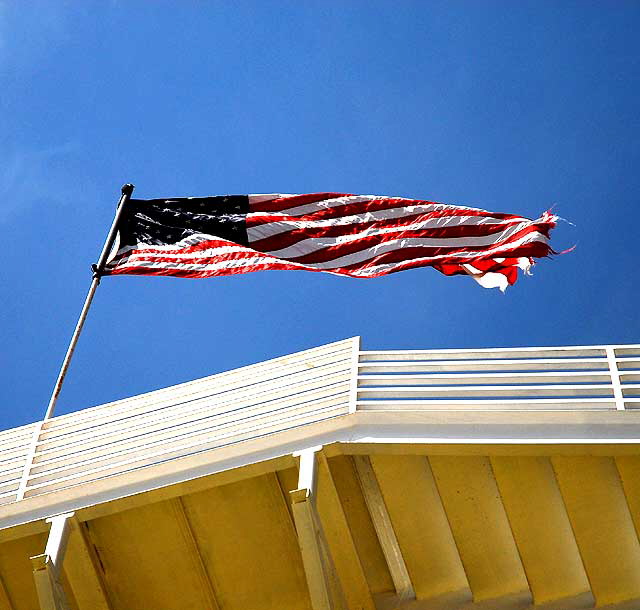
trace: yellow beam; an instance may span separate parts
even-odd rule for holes
[[[287,608],[310,610],[309,596],[296,533],[274,474],[260,477],[206,490],[183,498],[186,512],[195,535],[220,606],[225,610],[242,610],[259,607],[263,610],[281,610]],[[185,608],[185,603],[175,608]]]
[[[359,483],[352,457],[338,456],[327,460],[349,529],[352,533],[352,538],[369,588],[374,597],[383,594],[391,594],[395,597],[395,591],[393,582],[363,495]]]
[[[2,578],[0,574],[0,610],[15,610],[15,609],[10,599]]]
[[[459,457],[431,456],[429,460],[475,601],[479,601],[511,595],[515,595],[525,600],[530,595],[527,581],[496,484],[489,459],[485,457]]]
[[[94,546],[89,537],[86,523],[79,522],[74,516],[71,520],[71,529],[64,564],[64,570],[71,589],[78,605],[81,609],[88,608],[92,610],[112,610],[113,607],[111,603],[102,568]]]
[[[616,460],[616,465],[620,475],[629,508],[635,527],[637,536],[640,538],[640,456],[619,456],[615,458]]]
[[[399,544],[372,465],[368,457],[364,456],[354,456],[354,462],[359,481],[370,515],[390,572],[398,598],[402,601],[410,600],[415,598],[415,591]]]
[[[374,455],[370,459],[386,505],[418,599],[427,599],[448,594],[457,593],[457,598],[470,600],[471,594],[467,580],[428,461],[424,456],[406,456]]]
[[[536,604],[541,604],[565,598],[572,598],[590,592],[589,584],[550,461],[544,457],[509,457],[493,456],[491,462],[500,493]]]
[[[187,607],[207,608],[208,598],[200,577],[197,559],[193,555],[184,531],[177,522],[175,508],[171,501],[152,504],[94,520],[89,523],[91,537],[100,553],[100,558],[107,576],[109,596],[116,608],[161,608],[165,610],[176,610]]]
[[[39,603],[40,610],[69,610],[69,608],[60,579],[60,574],[51,561],[50,556],[43,554],[31,557],[34,581]]]
[[[195,537],[181,498],[174,498],[170,502],[174,512],[177,524],[186,544],[187,550],[191,557],[192,563],[195,567],[200,584],[206,599],[208,610],[219,610],[219,606],[214,588],[205,566],[202,555]]]
[[[292,510],[309,591],[311,603],[313,610],[333,610],[335,606],[332,601],[331,590],[331,584],[323,561],[320,537],[317,521],[314,517],[311,501],[300,494],[296,494],[297,489],[292,492]]]
[[[318,512],[323,529],[337,572],[348,608],[356,608],[360,610],[375,610],[375,606],[353,538],[341,502],[326,456],[321,451],[318,457],[319,461],[317,505]]]
[[[640,599],[640,548],[615,462],[613,458],[599,457],[554,457],[552,462],[576,539],[597,605],[604,605]]]
[[[38,600],[33,577],[33,569],[30,558],[42,552],[46,544],[46,535],[40,534],[0,544],[0,570],[8,598],[12,601],[17,610],[38,608]]]

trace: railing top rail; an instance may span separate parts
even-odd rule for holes
[[[617,351],[621,349],[624,353],[640,355],[640,344],[621,344],[617,345],[596,345],[560,346],[515,347],[432,349],[376,350],[360,350],[361,359],[373,356],[385,356],[389,357],[400,356],[437,355],[448,356],[455,359],[462,357],[470,359],[476,354],[486,357],[495,354],[521,354],[525,357],[532,357],[539,353],[542,357],[547,356],[551,353],[568,356],[573,353],[593,354],[597,353],[606,356],[606,348],[610,347]]]

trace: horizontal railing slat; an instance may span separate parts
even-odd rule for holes
[[[12,464],[19,461],[23,461],[27,458],[28,446],[26,442],[20,449],[13,450],[9,452],[2,452],[0,455],[0,472],[6,468],[10,468]]]
[[[26,433],[22,432],[20,435],[10,436],[6,436],[4,442],[0,446],[0,457],[4,457],[5,454],[22,451],[26,452],[26,447],[29,443],[33,435],[34,426],[32,426]]]
[[[550,397],[567,396],[604,396],[613,395],[613,388],[609,385],[574,386],[566,385],[528,386],[497,386],[460,386],[416,387],[368,388],[358,388],[358,397],[377,398],[387,398],[392,394],[402,397],[412,396],[418,398],[433,396],[437,397],[448,396],[452,397],[461,396],[495,397],[512,396],[546,396]]]
[[[448,372],[473,372],[488,371],[492,372],[509,371],[561,371],[584,370],[604,371],[608,370],[608,361],[604,358],[585,358],[567,359],[551,358],[529,359],[475,360],[444,360],[422,361],[385,361],[361,362],[358,368],[361,373]],[[634,362],[640,367],[640,359]]]
[[[10,439],[27,436],[32,433],[35,423],[32,423],[21,426],[1,431],[0,432],[0,446],[2,446],[6,439]]]
[[[625,345],[623,346],[613,346],[616,356],[640,356],[640,345]]]
[[[26,457],[19,461],[14,463],[8,467],[3,467],[0,471],[0,482],[4,482],[15,477],[19,475],[23,472],[26,461]]]
[[[589,357],[599,357],[606,356],[606,346],[574,346],[570,347],[556,347],[542,348],[538,347],[522,348],[449,349],[437,350],[397,350],[375,351],[360,351],[360,362],[387,360],[454,360],[485,359],[528,358],[542,356],[547,357],[580,358]]]
[[[18,488],[21,480],[21,476],[6,481],[0,484],[0,494],[16,492]]]
[[[10,504],[16,501],[17,497],[17,492],[10,492],[12,493],[0,494],[0,506]]]
[[[610,382],[610,374],[606,372],[597,373],[579,371],[581,372],[548,372],[516,373],[456,374],[452,373],[439,375],[435,374],[411,375],[400,374],[396,375],[362,375],[358,377],[359,386],[420,385],[474,384],[493,385],[500,383],[524,385],[534,383],[584,383],[588,382],[605,383]]]
[[[357,401],[358,410],[374,411],[397,410],[409,411],[413,410],[490,411],[569,410],[604,411],[617,409],[615,399],[597,398],[583,398],[578,400],[574,399],[507,399],[503,400],[487,399],[466,400],[458,399],[440,400],[434,399],[422,400],[418,399],[408,400],[373,400]]]
[[[620,379],[623,384],[626,383],[639,382],[640,380],[640,372],[636,373],[626,373],[622,372],[621,374],[620,372]]]
[[[640,370],[640,358],[616,358],[617,366],[619,370]]]

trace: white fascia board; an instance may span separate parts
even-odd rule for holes
[[[419,443],[528,444],[603,444],[631,444],[640,442],[640,411],[611,411],[594,412],[546,411],[518,412],[485,412],[481,413],[461,412],[360,412],[355,415],[359,420],[353,428],[354,433],[349,442],[360,443],[387,443],[398,444]]]

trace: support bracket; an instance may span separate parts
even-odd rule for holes
[[[293,516],[313,610],[334,610],[344,606],[344,597],[324,534],[317,510],[316,502],[318,461],[316,455],[323,447],[316,446],[293,453],[293,457],[299,457],[300,461],[298,488],[290,492]]]
[[[75,513],[67,513],[46,519],[51,526],[44,553],[30,558],[32,565],[35,584],[41,610],[70,610],[62,585],[62,567],[71,525],[70,521]]]

